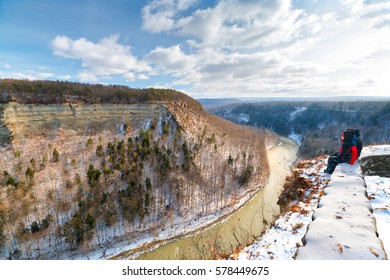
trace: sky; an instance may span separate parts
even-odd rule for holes
[[[180,90],[195,98],[206,97],[318,97],[351,96],[390,96],[390,1],[368,0],[263,0],[152,0],[148,1],[132,0],[0,0],[0,78],[60,80],[105,84],[119,84],[139,88],[156,87]]]

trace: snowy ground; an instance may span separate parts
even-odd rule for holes
[[[339,197],[338,195],[330,196],[320,202],[321,197],[324,192],[333,191],[340,191],[337,187],[326,189],[331,177],[321,172],[325,166],[327,158],[320,158],[306,163],[304,168],[298,170],[302,177],[308,178],[313,184],[312,188],[306,191],[303,200],[297,201],[291,206],[291,210],[279,218],[272,227],[265,232],[258,240],[238,253],[232,255],[230,259],[251,259],[255,260],[284,259],[290,260],[295,259],[299,248],[303,246],[302,240],[307,233],[308,227],[312,222],[312,218],[316,210],[320,213],[322,207],[317,210],[318,204],[327,203],[329,209],[336,207],[337,201],[332,201],[332,197]],[[376,223],[378,235],[388,256],[390,255],[390,178],[385,178],[377,176],[365,176],[364,179],[367,185],[367,195],[372,208]],[[351,222],[357,224],[361,221],[359,214],[355,213],[349,213],[355,205],[353,193],[351,199],[342,200],[346,204],[339,209],[334,209],[335,213],[332,212],[332,218],[347,223]],[[359,170],[358,166],[350,167],[345,164],[338,167],[338,172],[345,173],[336,175],[333,184],[342,184],[342,181],[337,183],[337,178],[346,180],[348,176],[355,176],[356,181],[361,178],[361,174],[357,174]],[[352,248],[361,246],[355,240],[348,238],[348,245],[337,243],[327,257],[333,259],[337,255],[346,255],[346,252]],[[362,153],[362,157],[373,155],[390,154],[390,145],[383,145],[381,146],[373,146],[365,148]],[[377,258],[386,258],[379,248],[368,247],[368,252],[365,247],[363,254],[358,253],[362,259]],[[346,233],[340,232],[339,236],[349,238]],[[375,227],[369,230],[370,234],[375,234]],[[360,199],[359,203],[361,207],[365,203]],[[354,259],[353,253],[347,257]],[[323,224],[321,228],[326,229],[327,225]],[[362,224],[362,228],[366,227]]]
[[[381,243],[376,234],[376,230],[375,219],[372,214],[369,200],[366,195],[365,183],[362,177],[362,174],[359,163],[353,165],[347,164],[339,164],[331,177],[331,180],[325,190],[326,195],[321,198],[321,207],[316,210],[314,215],[315,219],[310,225],[307,233],[305,237],[306,244],[298,250],[297,260],[378,260],[385,259],[385,254]]]
[[[373,211],[374,216],[376,220],[377,229],[380,239],[381,239],[388,258],[390,258],[390,178],[375,176],[365,176],[364,179],[367,186],[367,194],[370,201]],[[365,157],[374,155],[390,155],[390,145],[379,145],[377,146],[373,146],[367,147],[363,149],[361,157]]]
[[[297,134],[294,132],[293,132],[289,134],[288,137],[293,140],[299,145],[303,144],[302,143],[303,138],[302,135]]]
[[[367,185],[367,192],[370,203],[373,209],[373,213],[376,220],[377,229],[379,234],[379,238],[381,239],[388,258],[390,257],[390,178],[381,177],[377,176],[365,176],[365,181]]]
[[[376,146],[372,146],[364,147],[361,154],[361,158],[369,156],[382,155],[389,155],[390,153],[390,145],[374,145]]]
[[[315,160],[306,162],[304,168],[298,170],[302,177],[309,179],[313,183],[312,188],[306,191],[304,197],[303,201],[297,201],[291,206],[291,210],[279,218],[272,227],[265,232],[259,239],[249,246],[245,248],[240,252],[231,256],[231,258],[241,260],[245,259],[258,260],[269,260],[273,259],[286,260],[291,260],[295,258],[298,248],[302,246],[302,239],[306,233],[309,224],[311,223],[313,214],[318,205],[319,199],[323,195],[323,191],[329,181],[329,175],[320,172],[324,167],[326,163],[326,158],[319,158]]]

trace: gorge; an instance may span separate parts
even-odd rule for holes
[[[170,90],[134,90],[123,87],[92,85],[62,82],[1,80],[0,85],[0,250],[2,259],[79,259],[90,258],[94,254],[101,258],[106,258],[110,251],[117,252],[118,247],[134,248],[158,240],[179,235],[214,221],[237,208],[263,187],[268,180],[269,172],[266,149],[279,141],[277,136],[271,133],[233,124],[204,111],[198,103],[181,93]]]

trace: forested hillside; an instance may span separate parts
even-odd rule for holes
[[[0,80],[0,195],[0,259],[50,259],[89,258],[91,253],[101,259],[117,248],[128,247],[135,248],[153,241],[176,236],[205,225],[237,208],[264,185],[268,178],[269,170],[265,144],[278,138],[256,129],[236,125],[204,111],[199,103],[182,93],[171,90],[135,89],[119,86],[107,86],[60,82]]]
[[[141,88],[132,88],[120,85],[112,85],[90,84],[62,81],[47,81],[39,80],[35,81],[7,79],[0,79],[0,103],[15,102],[27,104],[44,104],[79,103],[124,103],[131,104],[147,102],[185,102],[200,111],[201,106],[200,103],[183,93],[172,89]]]
[[[348,127],[360,129],[362,139],[364,144],[381,144],[390,142],[390,102],[379,101],[343,102],[280,102],[268,102],[245,104],[238,104],[212,109],[211,111],[220,116],[238,123],[258,127],[267,128],[281,135],[288,136],[296,140],[301,144],[300,149],[300,154],[305,158],[311,158],[318,155],[332,153],[337,150],[340,144],[340,132]]]

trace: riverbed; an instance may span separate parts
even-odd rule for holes
[[[123,253],[114,258],[119,259],[131,259],[168,260],[172,259],[181,260],[210,259],[214,259],[230,255],[234,251],[251,243],[264,231],[268,228],[273,221],[279,216],[280,210],[277,204],[277,200],[285,181],[285,177],[289,175],[291,171],[291,165],[295,161],[298,147],[293,141],[283,138],[279,144],[271,149],[267,153],[270,169],[270,176],[267,184],[256,193],[250,200],[237,210],[219,219],[213,223],[190,233],[141,248]]]

